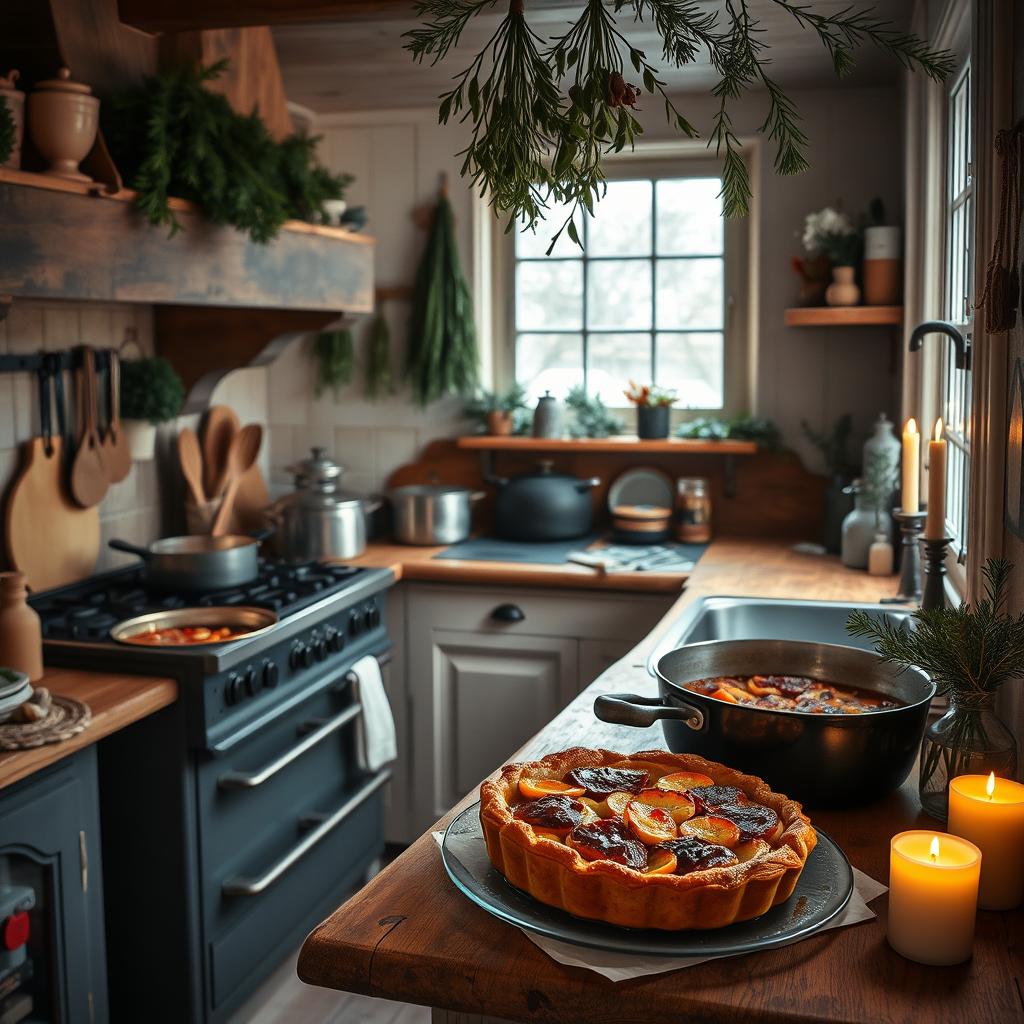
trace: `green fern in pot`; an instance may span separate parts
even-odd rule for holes
[[[156,428],[159,424],[175,418],[180,413],[184,400],[184,388],[180,377],[166,359],[159,357],[136,359],[120,362],[120,413],[133,458],[138,461],[147,461],[153,458]]]

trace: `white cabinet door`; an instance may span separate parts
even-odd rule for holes
[[[626,655],[636,644],[637,640],[623,640],[611,639],[603,640],[581,639],[579,643],[578,658],[578,691],[582,691],[614,664]]]

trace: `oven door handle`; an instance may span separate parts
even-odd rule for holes
[[[315,723],[319,726],[298,743],[283,754],[254,772],[230,771],[218,777],[218,786],[223,789],[254,789],[264,784],[307,752],[361,714],[362,710],[361,704],[357,703],[348,707],[337,715],[325,721],[319,720]]]
[[[383,769],[375,775],[334,812],[328,815],[315,815],[299,818],[300,826],[317,825],[303,839],[261,875],[255,878],[234,875],[222,884],[222,894],[226,896],[255,896],[261,894],[355,811],[391,778],[391,770]]]

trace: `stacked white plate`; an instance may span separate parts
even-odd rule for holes
[[[6,721],[17,708],[31,697],[33,689],[27,675],[7,668],[0,668],[0,722]]]

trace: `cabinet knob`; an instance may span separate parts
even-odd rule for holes
[[[491,618],[497,621],[507,623],[517,623],[525,620],[525,614],[517,605],[510,603],[506,603],[498,606],[491,612]]]

